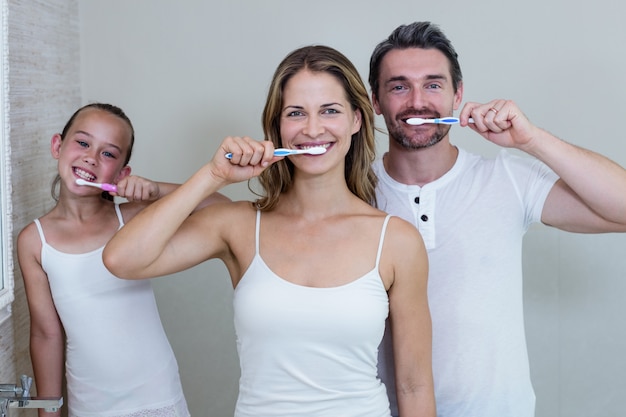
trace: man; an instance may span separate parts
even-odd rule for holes
[[[506,100],[494,100],[486,104],[466,103],[459,115],[461,126],[467,126],[498,146],[522,150],[535,158],[522,158],[503,151],[493,160],[474,155],[452,145],[449,138],[450,126],[438,124],[409,125],[408,118],[433,118],[449,116],[460,107],[463,93],[462,75],[454,47],[438,27],[427,21],[401,26],[375,48],[370,63],[370,83],[375,111],[384,116],[389,134],[389,152],[374,164],[379,180],[377,199],[380,208],[414,223],[422,233],[429,255],[429,301],[433,324],[433,369],[438,416],[446,417],[529,417],[534,415],[535,397],[531,386],[523,319],[522,276],[522,237],[532,222],[540,222],[566,231],[593,233],[626,231],[626,170],[602,156],[567,143],[531,124],[514,102]],[[387,337],[381,347],[380,374],[390,390],[392,413],[397,416],[389,341]],[[409,391],[415,387],[397,387]]]

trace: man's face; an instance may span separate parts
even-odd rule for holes
[[[390,136],[404,149],[418,149],[433,146],[447,136],[450,126],[439,124],[425,124],[418,126],[413,126],[406,123],[406,119],[413,117],[430,118],[452,116],[454,110],[458,109],[462,99],[462,83],[458,87],[457,92],[454,91],[448,60],[445,55],[436,49],[408,48],[410,49],[394,49],[386,54],[381,62],[378,92],[372,95],[375,112],[383,115]]]

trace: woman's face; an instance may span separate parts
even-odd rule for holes
[[[361,115],[359,111],[353,111],[342,84],[331,74],[324,72],[312,72],[306,69],[298,72],[286,83],[283,92],[283,106],[280,119],[280,134],[283,147],[301,149],[309,147],[324,147],[328,151],[324,154],[318,155],[298,155],[294,157],[290,157],[296,166],[315,165],[323,166],[334,161],[333,165],[343,161],[350,148],[352,135],[361,128]]]

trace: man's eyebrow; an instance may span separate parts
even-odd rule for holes
[[[433,80],[447,80],[448,78],[446,75],[442,74],[430,74],[424,77],[427,81]],[[402,75],[398,76],[394,76],[385,81],[385,84],[396,82],[401,81],[399,82],[404,82],[410,80],[405,76]]]

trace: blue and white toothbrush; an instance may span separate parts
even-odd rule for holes
[[[300,154],[305,154],[318,155],[322,154],[326,152],[326,148],[322,147],[311,147],[313,148],[301,149],[296,149],[278,148],[274,150],[274,156],[284,156]],[[232,159],[232,153],[228,153],[224,155],[228,159]]]
[[[428,123],[435,124],[454,124],[459,123],[460,119],[455,117],[447,117],[443,118],[426,119],[420,118],[410,118],[406,120],[406,123],[412,125],[420,125]],[[469,118],[469,124],[474,122],[472,118]]]

